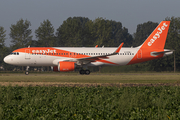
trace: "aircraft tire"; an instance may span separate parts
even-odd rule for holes
[[[90,74],[90,70],[85,70],[85,74],[88,75]]]
[[[26,70],[25,75],[28,75],[30,73],[27,71]]]
[[[85,74],[85,70],[81,70],[78,72],[82,75]]]

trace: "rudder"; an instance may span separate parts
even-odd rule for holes
[[[165,44],[168,31],[170,25],[170,21],[162,21],[150,35],[141,46],[138,47],[143,48],[158,49],[164,49]]]

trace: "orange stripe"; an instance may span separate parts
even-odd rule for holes
[[[79,56],[79,52],[77,56],[77,53],[64,50],[62,50],[50,47],[32,47],[30,48],[23,48],[12,51],[15,52],[20,52],[25,53],[26,50],[30,50],[30,54],[37,53],[35,54],[39,53],[37,54],[41,53],[41,54],[45,52],[46,54],[48,53],[48,56],[58,56],[63,57],[72,58],[77,58],[75,59],[82,58],[90,57],[92,56],[80,54]],[[92,59],[99,62],[111,64],[118,65],[118,64],[105,60],[99,59],[100,60]],[[59,53],[64,53],[62,54],[64,55],[60,54],[59,56]],[[50,55],[49,54],[50,53],[51,53]],[[53,53],[53,55],[51,54]],[[64,54],[65,52],[65,56]],[[55,52],[55,55],[54,54]],[[57,54],[58,52],[58,55]]]

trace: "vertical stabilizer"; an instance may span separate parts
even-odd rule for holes
[[[154,49],[164,49],[165,44],[168,31],[170,25],[170,21],[162,21],[151,34],[141,46],[138,47],[143,48],[149,49],[147,48]]]

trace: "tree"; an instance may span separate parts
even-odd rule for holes
[[[79,17],[75,17],[71,18],[71,17],[64,21],[63,24],[57,29],[57,33],[56,33],[58,40],[60,46],[71,46],[75,47],[77,46],[81,47],[93,46],[97,45],[100,46],[115,46],[117,47],[120,43],[124,42],[126,44],[123,46],[128,46],[132,45],[133,38],[131,37],[133,36],[128,33],[128,29],[124,27],[122,29],[122,24],[119,22],[108,20],[102,18],[98,18],[94,20],[90,20],[87,18]]]
[[[122,27],[122,23],[121,22],[111,21],[112,27],[112,36],[113,38],[111,39],[114,39],[114,46],[116,47],[123,42],[124,42],[124,45],[122,45],[128,47],[132,46],[133,39],[132,35],[128,33],[128,29],[124,27]]]
[[[93,27],[90,32],[91,34],[92,32],[93,37],[92,37],[94,40],[94,45],[104,46],[102,45],[108,46],[112,46],[114,42],[114,40],[112,38],[112,26],[110,21],[106,20],[105,20],[102,18],[98,18],[96,19],[92,22],[90,23],[92,23],[91,27]]]
[[[125,43],[124,46],[131,46],[132,44],[133,38],[131,37],[133,36],[128,33],[128,29],[124,27],[122,29],[122,24],[119,22],[114,21],[110,20],[106,20],[102,18],[98,18],[93,21],[91,21],[91,20],[86,23],[86,28],[88,28],[88,33],[87,31],[89,41],[93,41],[90,43],[93,43],[93,46],[97,45],[101,46],[105,45],[103,46],[113,47],[111,46],[117,47],[120,43],[124,42]]]
[[[12,38],[11,42],[13,43],[12,45],[13,49],[15,49],[27,46],[31,44],[31,41],[33,36],[31,34],[32,32],[30,28],[29,30],[29,26],[32,24],[27,20],[24,21],[23,19],[19,19],[21,20],[17,21],[17,23],[13,25],[13,24],[11,25],[10,30],[11,30],[9,36],[10,34],[11,40]]]
[[[19,19],[21,20],[17,21],[17,23],[13,25],[13,24],[11,25],[10,30],[11,30],[9,36],[10,34],[11,40],[12,38],[11,42],[13,43],[11,46],[12,49],[15,49],[29,46],[30,44],[31,46],[32,37],[34,37],[30,34],[32,33],[31,29],[29,29],[29,26],[32,24],[27,20],[24,21],[23,19]],[[24,67],[22,67],[22,70],[24,70]]]
[[[37,46],[46,47],[50,47],[51,45],[51,47],[55,45],[55,42],[54,29],[50,21],[47,19],[48,20],[44,20],[43,23],[42,22],[39,28],[35,30],[36,38],[38,38]]]
[[[6,35],[5,32],[7,31],[3,29],[5,28],[0,26],[0,48],[3,48],[5,44],[5,41],[6,37],[5,39]]]
[[[6,36],[5,32],[7,31],[3,29],[5,28],[0,26],[0,52],[1,50],[0,55],[0,67],[3,62],[3,59],[5,55],[5,41],[6,37],[5,39]]]
[[[137,25],[136,33],[134,33],[134,39],[133,46],[138,46],[142,44],[148,37],[153,31],[156,27],[157,27],[158,23],[154,23],[154,22],[149,21],[147,22],[146,22],[142,24]]]
[[[180,70],[180,48],[179,50],[180,42],[180,17],[170,17],[172,18],[167,17],[165,20],[171,21],[168,33],[166,45],[165,47],[172,50],[175,50],[175,54],[176,58],[175,57],[176,63],[176,69],[179,70]],[[171,63],[171,68],[174,68],[174,56],[172,55],[170,56],[169,57],[169,61],[167,62]]]
[[[88,18],[82,17],[72,17],[74,18],[69,17],[66,21],[64,21],[62,25],[58,28],[56,33],[58,41],[59,46],[64,46],[68,47],[66,46],[73,47],[82,47],[86,45],[87,39],[87,35],[85,26],[86,24],[89,20]]]

